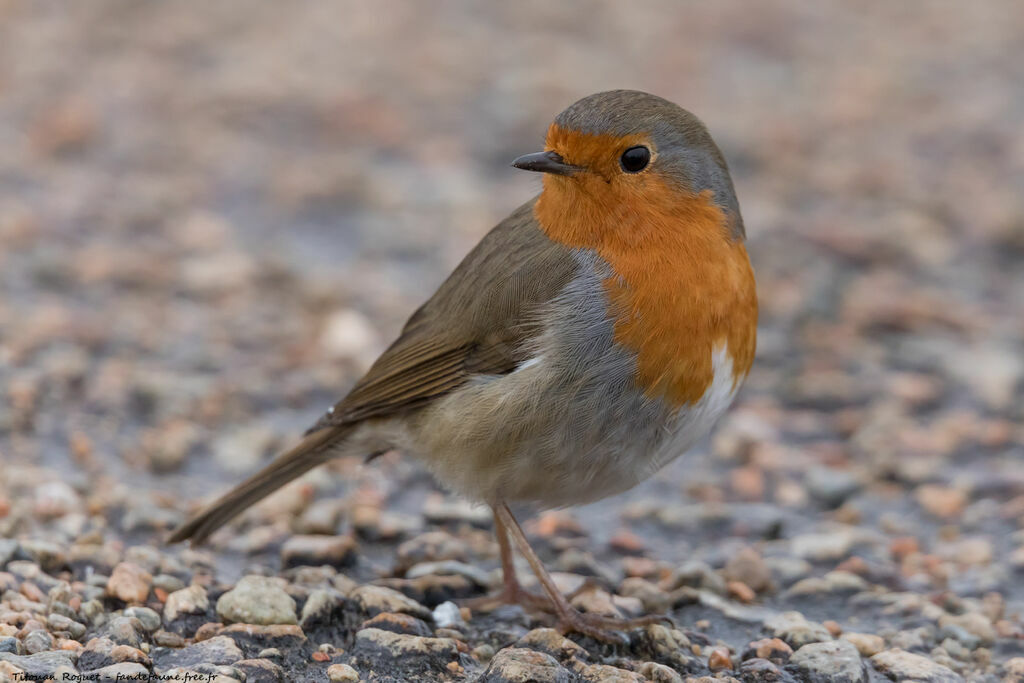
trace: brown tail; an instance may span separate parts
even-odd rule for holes
[[[332,455],[331,446],[338,442],[350,428],[349,424],[324,428],[308,434],[295,446],[279,456],[269,465],[201,511],[173,532],[166,542],[175,543],[190,539],[194,545],[201,544],[216,530],[244,510],[299,476],[330,459]]]

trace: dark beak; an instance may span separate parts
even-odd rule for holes
[[[579,167],[567,164],[560,155],[553,151],[548,151],[524,155],[519,157],[512,162],[512,166],[520,169],[554,174],[558,175],[569,176],[583,169]]]

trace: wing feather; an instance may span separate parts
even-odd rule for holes
[[[540,229],[532,213],[533,200],[518,209],[484,237],[431,298],[412,315],[398,338],[381,356],[360,381],[310,431],[408,411],[422,406],[425,402],[451,392],[476,375],[509,373],[531,353],[531,341],[542,325],[541,314],[545,305],[569,283],[577,268],[569,248],[550,240]]]

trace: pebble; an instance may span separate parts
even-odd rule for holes
[[[722,595],[726,593],[726,580],[716,572],[707,563],[691,560],[678,567],[673,573],[666,587],[671,590],[684,586],[707,590]]]
[[[144,603],[149,594],[152,583],[152,578],[151,574],[135,564],[128,562],[122,562],[115,567],[106,585],[107,595],[128,603]]]
[[[570,683],[572,676],[571,672],[563,666],[551,655],[527,649],[510,647],[498,651],[477,683]]]
[[[530,631],[522,636],[516,643],[516,648],[526,648],[543,652],[548,654],[563,662],[576,658],[584,660],[589,656],[584,648],[552,628],[538,628]]]
[[[490,585],[490,576],[480,568],[470,564],[453,560],[445,560],[434,562],[425,562],[414,565],[405,572],[405,578],[412,579],[434,575],[455,575],[462,576],[470,580],[478,587],[485,588]]]
[[[963,681],[963,677],[946,667],[923,656],[898,649],[889,649],[872,656],[870,661],[878,671],[895,680],[916,681],[920,683],[959,683]]]
[[[160,649],[153,652],[152,657],[154,665],[160,669],[184,667],[192,667],[198,664],[205,663],[217,665],[230,665],[243,659],[244,655],[233,639],[226,636],[217,636],[179,649]]]
[[[638,671],[644,678],[655,683],[683,683],[683,679],[681,675],[673,669],[663,664],[652,662],[644,662],[640,667]]]
[[[380,668],[385,667],[389,670],[410,673],[440,672],[447,670],[447,665],[459,658],[459,643],[454,639],[426,637],[402,634],[376,628],[365,628],[356,632],[353,653],[360,661],[369,664],[368,668]]]
[[[224,626],[221,622],[205,622],[196,629],[193,638],[196,643],[213,637],[217,635],[223,630]]]
[[[416,601],[395,590],[381,586],[363,585],[355,589],[349,594],[349,598],[355,601],[361,610],[367,614],[372,615],[382,612],[396,612],[408,614],[423,619],[431,618],[431,611]]]
[[[326,672],[329,680],[333,683],[357,683],[361,680],[359,672],[351,666],[347,664],[333,664],[327,668]]]
[[[147,632],[153,632],[160,628],[161,624],[161,618],[159,614],[150,608],[144,607],[133,606],[125,609],[124,614],[126,617],[138,619]]]
[[[185,583],[179,578],[175,576],[167,574],[156,574],[153,579],[153,587],[158,588],[169,594],[185,588]]]
[[[647,683],[646,679],[638,673],[609,665],[601,664],[588,664],[576,662],[572,668],[574,673],[578,674],[583,681],[593,681],[597,683]]]
[[[832,593],[853,593],[863,591],[869,588],[868,582],[860,576],[846,571],[838,570],[826,573],[823,577],[809,577],[796,582],[783,593],[785,597],[792,597]]]
[[[116,645],[110,638],[102,637],[97,637],[89,639],[80,655],[78,661],[79,666],[85,669],[94,669],[109,665],[115,661],[112,654],[113,650]]]
[[[711,650],[708,657],[708,668],[713,672],[717,672],[727,670],[731,670],[733,666],[732,660],[728,649],[723,647],[716,647]]]
[[[1006,661],[1003,665],[1003,673],[1012,680],[1024,680],[1024,657],[1015,657]]]
[[[284,544],[281,550],[282,563],[287,567],[291,567],[303,565],[310,566],[317,566],[326,565],[336,567],[348,566],[354,563],[356,555],[356,548],[354,539],[347,536],[307,535],[297,535],[289,538]]]
[[[848,641],[854,645],[862,657],[870,657],[884,649],[885,645],[884,639],[878,635],[854,632],[846,632],[840,637],[844,640]]]
[[[788,586],[801,579],[808,576],[812,572],[813,568],[811,564],[805,559],[793,557],[769,557],[764,560],[766,565],[770,570],[775,581],[783,586]]]
[[[761,554],[751,547],[744,547],[739,550],[728,559],[722,572],[726,580],[740,582],[757,593],[770,590],[773,584],[771,571],[765,563]]]
[[[795,611],[789,611],[767,619],[764,625],[772,635],[782,640],[795,649],[810,643],[832,641],[832,636],[822,624],[809,621],[800,613]]]
[[[805,483],[812,497],[829,508],[837,508],[853,495],[860,490],[862,486],[859,480],[849,471],[826,467],[817,467],[812,469],[806,474]]]
[[[191,614],[203,614],[209,609],[209,601],[206,590],[198,584],[194,584],[168,594],[163,611],[163,617],[165,621],[170,622],[177,620],[180,616]]]
[[[739,672],[744,681],[781,681],[786,680],[781,669],[772,662],[761,658],[753,658],[742,662],[739,667]],[[697,679],[686,679],[687,683]]]
[[[317,536],[334,536],[338,530],[338,523],[341,513],[341,501],[333,499],[319,499],[313,501],[302,513],[294,527],[298,533]]]
[[[971,612],[959,615],[947,615],[940,618],[938,623],[940,628],[957,627],[974,637],[974,648],[961,638],[956,638],[973,650],[979,645],[987,647],[991,646],[996,640],[996,631],[991,621],[984,615],[978,612]]]
[[[685,634],[676,629],[671,629],[661,624],[654,624],[646,627],[644,633],[647,645],[651,648],[652,658],[664,663],[679,671],[689,671],[694,670],[701,665],[700,661],[691,654],[691,641]]]
[[[36,515],[44,519],[50,519],[64,516],[81,509],[82,504],[80,495],[67,483],[62,481],[50,481],[42,483],[35,488],[34,495],[34,511]]]
[[[623,616],[622,612],[618,608],[612,598],[611,594],[602,590],[596,589],[583,592],[575,596],[570,600],[570,604],[577,609],[583,612],[597,614],[619,618]]]
[[[934,634],[931,628],[925,627],[920,627],[922,628],[902,630],[894,634],[888,639],[891,647],[895,649],[914,650],[923,650],[927,648],[927,644],[933,641]]]
[[[343,602],[343,596],[338,590],[332,589],[316,589],[310,593],[303,606],[299,624],[305,630],[312,629],[319,625],[325,625],[330,623],[336,610],[340,608]]]
[[[284,671],[280,665],[267,659],[260,658],[240,660],[231,666],[245,676],[245,683],[279,683],[287,680]]]
[[[328,316],[320,338],[320,344],[326,353],[337,358],[355,360],[360,367],[368,367],[375,360],[380,348],[380,340],[370,320],[362,313],[353,309],[343,309],[334,312]]]
[[[114,644],[125,645],[137,648],[141,645],[145,636],[145,630],[141,622],[137,619],[121,615],[114,615],[98,630],[98,635],[109,638]]]
[[[403,614],[396,612],[381,612],[375,616],[371,617],[359,626],[360,629],[381,629],[395,633],[404,633],[414,636],[432,636],[433,632],[426,622],[409,614]]]
[[[397,656],[410,653],[439,653],[452,657],[457,656],[458,648],[454,640],[446,638],[433,638],[397,633],[377,628],[363,628],[356,633],[356,648],[362,648],[380,647]]]
[[[30,654],[35,654],[53,649],[54,645],[54,640],[52,636],[44,630],[33,630],[26,635],[22,641],[25,650]]]
[[[248,575],[239,580],[235,587],[222,595],[217,601],[216,612],[224,621],[263,625],[274,624],[296,624],[297,620],[295,600],[284,590],[282,580],[255,575]]]
[[[754,658],[759,658],[783,664],[787,662],[794,651],[786,642],[779,638],[771,638],[750,642],[742,656],[743,660]]]
[[[915,492],[915,498],[920,506],[930,514],[941,519],[953,519],[963,514],[968,502],[968,498],[965,492],[957,489],[931,484],[926,484],[918,487]]]
[[[663,590],[656,584],[643,578],[634,576],[626,578],[622,581],[617,591],[617,595],[638,599],[642,604],[644,610],[650,613],[663,613],[671,606],[672,601],[668,593]]]
[[[116,645],[110,650],[110,655],[114,662],[120,663],[129,662],[143,664],[147,666],[151,664],[150,659],[144,651],[125,645]]]
[[[430,531],[419,535],[400,544],[396,550],[396,563],[399,568],[408,568],[426,562],[437,562],[447,560],[466,561],[469,551],[465,541],[456,537],[445,531]]]
[[[423,509],[423,515],[427,521],[436,524],[457,523],[461,522],[476,526],[485,528],[490,526],[492,522],[492,513],[487,506],[470,502],[460,498],[454,498],[437,495],[430,495],[427,499]]]
[[[790,542],[793,553],[797,556],[815,562],[837,561],[846,557],[850,552],[854,542],[854,536],[852,532],[845,530],[838,530],[831,533],[814,533],[801,535],[793,538]]]
[[[465,627],[466,624],[461,615],[459,607],[451,601],[447,601],[438,605],[432,612],[432,619],[438,628],[458,628]]]
[[[218,631],[218,635],[228,637],[235,641],[239,646],[248,650],[261,650],[269,647],[273,647],[283,651],[295,651],[306,645],[307,637],[299,626],[290,624],[268,625],[242,624],[233,624]]]
[[[158,630],[153,635],[153,640],[155,644],[162,647],[177,648],[184,647],[185,643],[185,639],[179,634],[163,630]]]
[[[789,659],[789,665],[801,672],[807,680],[813,681],[818,680],[836,683],[860,683],[867,680],[867,673],[860,654],[854,644],[843,640],[827,642],[809,643],[797,649]]]

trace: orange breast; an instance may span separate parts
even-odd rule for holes
[[[732,364],[734,386],[748,374],[755,353],[757,309],[754,275],[742,241],[730,239],[726,216],[712,200],[710,192],[686,196],[654,173],[630,176],[624,183],[595,173],[569,178],[545,175],[543,192],[535,207],[535,215],[547,236],[568,246],[592,248],[609,263],[615,274],[604,282],[613,309],[615,341],[638,354],[638,383],[650,397],[662,398],[677,407],[698,402],[714,379],[712,351],[726,344]]]

